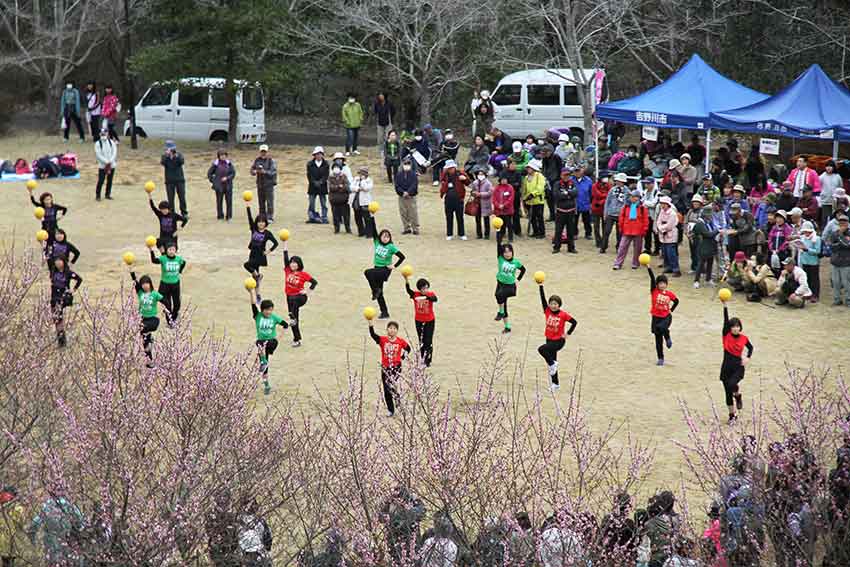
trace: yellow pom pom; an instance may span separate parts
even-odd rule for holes
[[[372,320],[376,317],[377,313],[377,311],[372,307],[370,306],[363,309],[363,316],[368,320]]]
[[[244,191],[243,194],[243,201],[248,202],[252,201],[253,197],[253,193],[250,191]]]
[[[256,280],[253,277],[245,278],[244,285],[247,290],[251,290],[256,288],[257,284]]]
[[[501,230],[502,226],[503,226],[504,222],[500,217],[496,217],[492,219],[491,223],[494,229],[497,230]]]
[[[42,242],[46,241],[49,237],[49,235],[47,231],[42,229],[43,230],[38,230],[36,233],[36,237],[37,241]]]
[[[639,255],[639,261],[640,265],[644,266],[648,266],[649,265],[651,261],[651,257],[649,254],[643,253]]]
[[[535,281],[535,282],[539,284],[544,282],[545,278],[545,272],[541,271],[536,271],[533,276]]]
[[[413,273],[414,271],[412,266],[410,265],[403,265],[401,269],[401,274],[405,277],[410,277]]]
[[[278,236],[282,241],[286,241],[290,238],[290,234],[289,230],[284,228],[280,230]]]
[[[144,189],[148,194],[153,193],[156,187],[155,183],[152,181],[147,181],[144,185]]]
[[[148,248],[151,248],[155,246],[157,241],[156,236],[155,238],[152,234],[145,239],[145,243]]]
[[[43,219],[45,215],[45,211],[44,208],[40,207],[36,207],[34,210],[34,214],[35,218],[39,220]]]
[[[718,292],[718,297],[720,301],[724,302],[728,301],[731,297],[732,295],[731,291],[727,288],[721,288]]]
[[[133,265],[135,262],[135,257],[134,253],[128,251],[123,254],[122,258],[125,264],[129,266],[129,265]]]
[[[368,208],[369,212],[375,214],[373,213],[377,213],[380,209],[380,207],[377,201],[373,201],[369,203]]]
[[[37,188],[38,184],[37,181],[31,179],[26,182],[26,186],[29,190],[33,190]]]

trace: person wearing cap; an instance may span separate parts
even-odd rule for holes
[[[744,291],[746,272],[749,262],[745,253],[739,250],[733,255],[733,260],[723,276],[722,281],[724,282],[735,291]]]
[[[328,224],[327,209],[328,180],[330,173],[330,168],[328,163],[325,159],[324,149],[320,146],[316,146],[312,153],[312,159],[306,163],[306,172],[308,184],[308,216],[307,223],[322,224]],[[316,210],[316,201],[318,197],[321,209],[321,216]]]
[[[684,227],[689,246],[691,260],[689,274],[695,274],[699,268],[700,262],[700,258],[698,250],[698,244],[693,234],[693,229],[700,220],[704,203],[702,196],[698,194],[694,194],[691,198],[691,206],[685,215],[684,220]]]
[[[175,211],[175,192],[179,200],[181,214],[188,219],[188,209],[186,201],[185,182],[185,178],[183,169],[184,161],[183,155],[177,151],[177,145],[172,141],[168,139],[165,143],[165,151],[161,158],[161,164],[164,170],[164,176],[167,198],[170,204],[171,209]]]
[[[349,91],[346,102],[341,106],[341,117],[343,125],[346,130],[345,156],[349,156],[352,152],[356,155],[360,155],[358,148],[359,130],[362,125],[364,114],[361,104],[357,101],[355,93]]]
[[[654,229],[658,211],[659,205],[660,190],[654,177],[649,176],[642,179],[640,185],[640,189],[643,196],[643,204],[648,208],[650,221],[646,234],[644,236],[644,252],[651,255],[658,255],[660,248],[660,244]]]
[[[714,186],[712,175],[708,173],[702,176],[702,183],[696,188],[696,193],[702,196],[706,203],[713,203],[721,194],[720,190],[715,184]]]
[[[812,296],[812,291],[808,284],[808,277],[805,271],[796,264],[790,256],[782,260],[782,269],[777,282],[778,285],[775,302],[778,305],[788,305],[802,309]]]
[[[790,172],[786,180],[790,183],[793,190],[793,196],[797,198],[802,197],[803,189],[808,184],[816,195],[820,193],[820,179],[815,170],[808,167],[808,160],[806,156],[798,156],[796,163],[797,167]]]
[[[330,169],[331,173],[328,179],[328,197],[331,209],[334,231],[335,235],[339,233],[341,224],[343,225],[347,234],[351,234],[350,219],[351,214],[349,200],[351,196],[351,184],[348,177],[343,171],[342,164],[335,160]]]
[[[354,177],[352,171],[350,167],[346,162],[346,158],[342,152],[335,152],[332,157],[332,166],[335,165],[339,166],[342,171],[343,175],[347,177],[349,182],[349,186],[353,186]]]
[[[388,137],[389,132],[393,130],[393,121],[395,110],[394,106],[388,99],[386,93],[382,92],[378,92],[375,99],[372,110],[376,120],[376,136],[378,149],[382,158],[385,156],[385,148],[384,144]]]
[[[814,304],[818,301],[820,293],[820,278],[819,274],[820,270],[820,256],[822,252],[822,241],[815,231],[814,224],[810,221],[805,221],[802,226],[800,232],[800,238],[795,242],[795,246],[798,247],[798,262],[801,268],[806,272],[810,288],[812,292],[812,296],[809,301]]]
[[[233,181],[236,175],[234,164],[228,158],[228,153],[226,149],[222,148],[217,151],[217,157],[212,163],[207,172],[207,177],[211,184],[216,196],[216,202],[217,220],[222,220],[231,221],[233,212]]]
[[[683,181],[689,189],[693,189],[698,179],[698,171],[691,163],[691,157],[689,153],[684,153],[679,157],[680,163],[678,169]]]
[[[570,168],[562,168],[561,176],[553,191],[553,198],[555,210],[555,233],[553,241],[553,254],[559,253],[564,232],[566,229],[568,252],[577,253],[575,246],[575,239],[577,231],[577,208],[578,190],[572,177]]]
[[[554,149],[554,153],[564,162],[566,161],[569,156],[573,151],[572,147],[569,142],[569,135],[565,133],[560,133],[557,140],[557,144]]]
[[[730,257],[737,251],[743,251],[748,258],[755,253],[757,245],[757,236],[755,226],[755,219],[749,211],[743,210],[742,204],[737,202],[730,205],[727,221],[727,226],[726,235],[729,239],[728,246]]]
[[[630,145],[627,150],[626,155],[617,163],[616,168],[617,172],[623,173],[627,176],[638,176],[644,164],[637,154],[637,147],[633,145]]]
[[[406,159],[402,164],[401,170],[395,174],[394,184],[395,190],[398,196],[398,204],[403,230],[403,234],[419,235],[419,224],[417,199],[418,191],[418,176],[413,166],[412,160]]]
[[[843,188],[843,179],[836,171],[836,164],[834,160],[830,160],[826,163],[824,172],[819,177],[821,188],[821,192],[819,196],[821,210],[820,211],[819,225],[823,228],[828,223],[831,218],[833,199],[836,189]]]
[[[506,172],[502,172],[499,176],[499,182],[494,189],[492,201],[493,209],[494,214],[503,220],[503,227],[499,230],[498,235],[502,239],[507,232],[509,242],[513,242],[514,234],[513,225],[515,194],[515,189],[509,182]]]
[[[785,210],[778,210],[775,216],[775,224],[768,236],[768,248],[771,258],[770,262],[771,266],[778,275],[778,270],[781,269],[782,261],[790,256],[790,238],[792,234],[792,228],[787,224],[788,214]]]
[[[610,182],[610,172],[602,169],[599,173],[599,179],[592,185],[591,192],[591,199],[590,208],[595,248],[600,249],[602,244],[602,238],[605,215],[604,209],[607,196],[612,186]]]
[[[797,206],[802,212],[802,216],[803,220],[812,222],[813,224],[818,222],[820,218],[820,205],[817,197],[813,196],[813,189],[809,186],[805,186],[801,197],[798,201]]]
[[[454,222],[457,221],[457,229],[460,240],[466,241],[464,218],[464,201],[466,194],[466,187],[470,182],[465,173],[458,171],[457,165],[454,160],[448,160],[445,164],[440,183],[440,196],[444,202],[444,210],[446,221],[446,240],[451,241],[454,236]]]
[[[728,217],[730,213],[732,205],[739,204],[742,211],[750,212],[749,204],[746,198],[746,192],[743,186],[739,184],[735,184],[732,188],[731,193],[725,200],[725,207]]]
[[[265,144],[259,145],[259,155],[254,161],[250,171],[252,176],[256,177],[256,184],[259,210],[261,215],[264,215],[269,223],[274,222],[274,191],[277,184],[277,166],[276,162],[269,154],[269,146]]]
[[[660,243],[663,260],[664,274],[671,274],[675,277],[681,277],[678,254],[678,214],[673,204],[671,197],[667,195],[663,195],[659,197],[659,208],[654,229],[657,234]]]
[[[833,291],[833,305],[839,305],[843,302],[845,306],[850,307],[850,222],[846,214],[840,214],[836,217],[837,229],[831,234],[828,242],[831,248],[830,262],[831,266],[831,283]]]
[[[358,237],[374,238],[377,236],[371,233],[370,214],[368,207],[372,200],[373,181],[369,174],[369,168],[361,165],[351,187],[352,195],[352,208],[354,212],[355,222],[358,229]]]
[[[0,491],[0,559],[3,567],[13,567],[16,558],[20,557],[24,548],[24,542],[23,538],[25,525],[24,514],[24,508],[19,504],[17,490],[12,486],[5,486]]]
[[[532,238],[545,238],[544,208],[546,187],[547,183],[545,178],[540,171],[541,169],[541,163],[537,160],[531,160],[527,165],[525,169],[525,175],[522,179],[522,187],[521,191],[522,201],[529,212],[531,231],[529,235]]]
[[[542,165],[542,172],[547,181],[546,201],[549,211],[549,221],[555,221],[554,192],[561,178],[562,172],[565,166],[564,162],[554,153],[554,149],[550,144],[545,144],[540,148],[540,153]]]
[[[714,214],[711,206],[700,209],[700,216],[691,231],[699,263],[695,271],[693,288],[700,288],[700,276],[703,275],[707,285],[714,286],[712,276],[714,259],[717,254],[719,230],[714,223]]]
[[[621,233],[621,237],[616,258],[613,265],[613,270],[620,270],[625,260],[630,246],[633,248],[632,269],[636,269],[640,266],[638,258],[641,252],[643,238],[649,224],[649,216],[647,208],[641,202],[641,193],[639,189],[634,189],[629,194],[629,200],[622,208],[619,215],[618,224]]]
[[[530,154],[524,149],[520,141],[514,141],[511,146],[512,153],[507,157],[516,163],[517,171],[524,172],[528,164],[532,158]]]
[[[618,250],[621,240],[621,227],[618,223],[620,217],[620,213],[626,202],[628,197],[628,191],[625,185],[628,179],[625,173],[619,172],[614,175],[614,184],[607,194],[604,206],[604,226],[600,249],[601,254],[606,253],[612,231],[616,226],[616,247]]]

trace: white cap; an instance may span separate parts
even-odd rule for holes
[[[268,152],[269,150],[269,146],[266,144],[262,144],[259,146],[259,150],[260,152],[264,151]]]
[[[480,93],[481,98],[485,98],[485,99],[490,97],[490,91],[485,89],[484,91],[483,89]]]
[[[559,142],[564,141],[569,141],[569,135],[565,133],[561,133],[558,138],[558,140]]]
[[[793,207],[790,211],[790,215],[793,216],[802,216],[803,212],[799,207]]]
[[[445,162],[444,166],[446,169],[451,168],[457,168],[457,164],[455,160],[450,159]]]
[[[344,154],[341,152],[335,152],[332,157],[333,160],[342,159],[344,160],[345,158]]]
[[[619,172],[614,175],[614,181],[624,182],[624,183],[628,181],[628,178],[626,174],[622,172]]]
[[[540,160],[534,159],[530,161],[529,162],[526,167],[539,172],[541,168],[541,164]]]
[[[325,153],[323,147],[321,146],[316,146],[313,150],[312,155],[321,154],[319,153],[323,154]]]
[[[512,144],[512,150],[515,152],[520,152],[522,149],[522,143],[518,141],[514,141]]]
[[[697,193],[691,198],[691,202],[699,202],[700,204],[704,204],[705,202],[703,196]]]

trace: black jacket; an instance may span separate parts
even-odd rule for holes
[[[571,182],[565,182],[561,180],[555,185],[553,185],[553,198],[558,212],[575,212],[577,205],[578,188]]]
[[[310,160],[307,164],[308,194],[313,195],[328,195],[328,179],[330,171],[329,163],[327,160],[323,160],[320,166],[317,166],[314,160]]]
[[[379,104],[377,100],[376,100],[373,106],[373,110],[376,117],[377,124],[384,127],[392,124],[395,110],[394,107],[390,101],[386,100],[383,105]]]

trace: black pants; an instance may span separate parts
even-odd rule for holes
[[[607,250],[611,233],[616,226],[616,243],[615,250],[619,249],[620,237],[621,239],[620,229],[617,217],[607,216],[604,219],[604,225],[602,237],[600,244],[600,249],[603,251]]]
[[[229,220],[232,219],[233,199],[233,190],[231,184],[225,189],[215,191],[216,197],[216,205],[217,219],[225,219]],[[226,215],[225,212],[225,205],[226,207]],[[173,202],[171,206],[173,207]]]
[[[368,207],[362,207],[356,204],[351,207],[354,209],[354,217],[358,232],[358,236],[362,236],[371,237],[371,223],[367,222],[367,220],[369,214]]]
[[[819,297],[820,293],[820,274],[819,265],[802,265],[801,267],[807,275],[808,284],[814,297]]]
[[[248,261],[243,264],[243,266],[247,271],[253,275],[259,273],[261,267],[267,266],[267,258],[262,252],[251,250]]]
[[[574,240],[576,235],[577,225],[577,217],[575,212],[563,212],[557,211],[555,217],[555,233],[553,245],[553,250],[560,251],[562,240],[562,235],[565,228],[567,233],[567,242],[568,250],[575,251],[575,244]]]
[[[592,236],[592,230],[591,215],[589,210],[585,211],[579,211],[578,215],[581,219],[583,225],[585,237],[586,239],[590,239]],[[578,233],[578,219],[576,222],[576,236]]]
[[[153,333],[158,329],[160,321],[158,317],[150,317],[141,319],[141,333],[143,340],[143,345],[146,356],[150,359],[152,359],[152,353]]]
[[[394,183],[394,178],[398,172],[399,166],[397,163],[393,163],[385,166],[388,180],[389,183]]]
[[[181,182],[166,182],[166,187],[167,199],[170,205],[172,211],[176,210],[175,205],[175,192],[179,201],[181,214],[184,216],[188,215],[188,208],[186,202],[185,181]],[[232,190],[231,192],[231,199],[232,197]]]
[[[508,298],[516,296],[516,284],[504,284],[498,281],[496,286],[495,296],[497,303],[500,307],[504,305],[504,310],[503,314],[506,319],[508,316],[508,306],[507,302]]]
[[[548,220],[551,222],[555,221],[556,215],[556,211],[554,199],[554,195],[548,190],[545,195],[546,203],[548,210]],[[555,180],[553,184],[550,180],[550,186],[558,186],[558,180]]]
[[[333,224],[335,233],[339,232],[341,223],[344,226],[346,233],[351,233],[350,220],[350,209],[347,203],[340,204],[332,204],[331,208]]]
[[[179,311],[181,306],[180,291],[180,284],[179,282],[171,284],[171,283],[160,282],[158,290],[163,296],[162,304],[167,313],[166,314],[167,320],[172,323],[176,321],[179,315]]]
[[[454,221],[457,221],[459,237],[465,236],[463,201],[457,197],[453,192],[444,196],[444,207],[446,222],[446,236],[453,236],[454,230]]]
[[[513,216],[503,215],[498,216],[503,221],[503,225],[498,233],[503,239],[506,233],[507,233],[509,243],[513,241],[514,233]]]
[[[518,236],[522,236],[521,218],[522,220],[522,209],[521,196],[520,191],[515,188],[514,206],[513,225],[514,234]]]
[[[382,367],[381,374],[384,398],[388,410],[391,414],[395,412],[395,402],[398,396],[396,387],[396,383],[401,374],[402,366],[391,366],[389,367]]]
[[[389,278],[391,274],[391,270],[387,267],[375,267],[364,271],[364,275],[369,283],[373,299],[377,300],[380,308],[381,315],[388,315],[388,309],[383,292],[383,285]]]
[[[726,406],[732,406],[734,402],[734,398],[739,394],[739,383],[732,381],[723,381],[725,400]]]
[[[106,197],[110,197],[111,193],[115,169],[110,167],[108,175],[105,168],[98,168],[98,176],[96,188],[96,197],[100,199],[101,191],[104,181],[106,181],[106,191],[105,193]]]
[[[178,239],[179,237],[172,233],[170,234],[163,234],[161,231],[159,238],[157,238],[156,245],[162,254],[165,254],[166,245],[170,243],[174,245],[176,250],[178,247]]]
[[[69,108],[64,111],[65,126],[64,131],[64,138],[67,142],[69,138],[71,122],[73,121],[79,135],[81,141],[85,140],[85,136],[80,117],[77,113],[70,110]]]
[[[672,315],[663,318],[652,316],[651,323],[651,331],[655,338],[655,344],[657,357],[660,361],[664,359],[664,340],[670,338],[670,327],[672,323]]]
[[[477,238],[481,239],[482,237],[490,238],[490,216],[483,216],[479,213],[475,218],[476,228],[476,232]],[[483,222],[483,237],[482,235],[482,220]]]
[[[647,231],[644,237],[644,252],[648,254],[657,254],[660,248],[660,242],[658,236],[653,229],[654,222],[650,221]]]
[[[417,333],[420,343],[420,355],[426,367],[431,365],[433,354],[433,339],[435,327],[435,320],[425,322],[421,321],[415,321]]]
[[[441,174],[443,170],[445,161],[440,161],[440,162],[432,166],[432,181],[440,181]]]
[[[106,119],[106,123],[108,132],[110,140],[119,141],[119,135],[115,128],[115,121]]]
[[[279,344],[277,339],[268,339],[264,340],[257,340],[256,343],[260,358],[260,370],[263,378],[267,380],[268,376],[269,359],[274,353]],[[262,362],[264,358],[266,362]]]
[[[557,353],[565,346],[565,338],[555,340],[547,339],[545,344],[541,345],[538,349],[538,353],[543,357],[549,367],[550,366],[557,361]],[[559,384],[558,376],[557,372],[550,377],[553,384]]]
[[[92,139],[97,140],[99,136],[100,132],[101,122],[101,115],[91,115],[90,118],[89,123],[91,134]]]
[[[530,205],[530,217],[532,232],[531,236],[541,238],[545,236],[544,208],[544,204]]]
[[[701,274],[705,276],[705,281],[707,282],[711,281],[714,258],[713,254],[706,258],[699,256],[699,261],[697,269],[695,272],[694,282],[699,282]]]
[[[302,337],[300,330],[299,311],[307,302],[308,298],[306,295],[301,294],[287,297],[287,302],[291,328],[294,341],[300,341]]]

